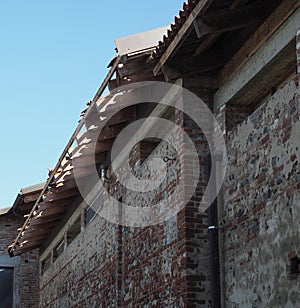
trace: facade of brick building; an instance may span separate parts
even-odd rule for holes
[[[274,1],[212,1],[200,0],[186,2],[182,11],[168,30],[163,28],[116,41],[118,54],[110,64],[111,69],[96,95],[82,114],[83,118],[37,199],[36,205],[9,250],[11,255],[23,256],[33,249],[39,247],[40,275],[40,307],[295,307],[299,306],[299,215],[299,168],[300,98],[299,94],[300,58],[299,24],[300,16],[299,1],[292,0]],[[164,173],[164,181],[156,189],[140,194],[125,187],[114,172],[110,158],[114,143],[125,127],[140,119],[158,116],[174,124],[168,133],[168,142],[144,136],[144,140],[136,143],[129,155],[131,171],[137,178],[154,182]],[[227,154],[220,152],[217,142],[211,147],[208,136],[215,136],[217,129],[213,124],[199,128],[194,118],[167,104],[162,108],[156,102],[175,99],[167,90],[162,97],[155,87],[161,81],[188,89],[215,115],[225,141]],[[114,206],[114,200],[132,207],[147,207],[169,198],[172,205],[180,204],[193,188],[189,201],[174,214],[153,224],[141,226],[140,222],[127,221],[126,210]],[[206,188],[211,178],[221,181],[223,165],[227,165],[224,182],[217,198]],[[191,140],[197,153],[199,172],[195,186],[191,185],[190,176],[197,167],[188,148],[185,132]],[[165,163],[160,173],[154,173],[148,163],[158,158]],[[159,124],[154,123],[151,127],[141,126],[136,132],[159,130]],[[195,118],[201,107],[200,101],[191,99]],[[145,39],[137,49],[136,43],[141,36]],[[108,85],[110,92],[108,96],[101,96]],[[100,177],[103,186],[94,191]],[[153,100],[142,95],[152,91]],[[182,175],[184,185],[177,191]],[[113,217],[112,222],[105,218],[105,214]],[[106,190],[113,199],[105,198]],[[149,82],[137,86],[134,82]],[[150,91],[138,92],[146,87]]]
[[[0,245],[1,291],[1,308],[14,307],[27,308],[38,307],[39,297],[38,283],[39,279],[39,257],[38,250],[29,251],[19,256],[12,258],[8,255],[7,248],[17,236],[19,227],[20,229],[25,222],[24,215],[29,213],[36,195],[40,193],[40,185],[38,185],[22,189],[13,206],[9,208],[1,210],[0,219]]]

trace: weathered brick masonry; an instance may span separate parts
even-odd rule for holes
[[[16,307],[25,308],[29,308],[38,307],[39,292],[38,283],[39,275],[38,270],[39,260],[38,251],[36,250],[26,253],[11,260],[7,252],[7,248],[16,237],[18,228],[20,228],[24,222],[24,217],[18,217],[12,214],[0,215],[0,266],[10,266],[9,263],[13,264],[15,273],[17,288],[15,289],[16,293],[14,295],[16,302]]]
[[[112,68],[106,79],[111,90],[134,81],[164,80],[181,85],[198,95],[215,114],[226,140],[228,164],[223,188],[210,209],[198,209],[201,201],[209,202],[214,200],[202,200],[210,171],[209,148],[204,133],[188,116],[180,111],[165,110],[160,113],[178,125],[171,133],[172,144],[180,149],[178,153],[166,141],[145,140],[135,146],[130,155],[131,172],[139,178],[154,181],[165,173],[165,181],[155,190],[141,194],[126,189],[116,181],[112,172],[109,159],[114,139],[125,126],[152,113],[152,105],[140,108],[132,106],[114,116],[101,134],[93,121],[105,118],[124,102],[123,89],[114,96],[112,92],[106,99],[97,94],[87,110],[83,112],[85,132],[76,131],[74,135],[77,143],[73,149],[73,138],[67,146],[57,167],[51,174],[40,201],[11,250],[11,254],[29,256],[27,252],[38,244],[41,249],[40,307],[220,307],[299,307],[299,268],[291,272],[292,259],[299,263],[300,201],[299,153],[300,111],[300,32],[296,33],[299,16],[299,2],[291,0],[240,1],[198,0],[185,3],[180,15],[151,55],[143,48],[133,55],[119,55],[111,62]],[[171,218],[156,225],[142,228],[114,225],[96,214],[92,220],[87,218],[90,204],[83,202],[77,188],[72,164],[81,158],[80,175],[82,181],[90,182],[91,163],[95,163],[107,190],[118,200],[130,206],[150,206],[171,196],[170,203],[176,205],[191,188],[188,176],[195,168],[185,144],[182,131],[189,135],[198,152],[200,168],[196,191],[183,209]],[[156,158],[170,157],[159,174],[151,172],[148,162]],[[187,173],[183,187],[177,195],[173,193],[183,169]],[[214,157],[218,156],[218,162],[211,162],[221,168],[223,156],[212,149]],[[94,205],[103,206],[101,197],[97,197]],[[44,223],[49,227],[49,234],[45,234]],[[181,161],[176,160],[177,153],[182,157]],[[216,179],[222,172],[216,169]],[[197,102],[192,108],[200,110]],[[128,96],[135,102],[137,98]],[[297,41],[295,54],[295,35]]]
[[[163,305],[169,307],[177,307],[201,305],[205,306],[209,305],[208,235],[207,213],[200,213],[198,205],[206,186],[205,178],[201,178],[194,196],[188,205],[172,218],[155,226],[140,228],[123,227],[111,224],[98,216],[86,227],[85,231],[78,235],[65,252],[57,258],[50,268],[41,275],[40,291],[41,295],[40,307],[121,307],[125,306],[134,307],[153,307]],[[130,205],[141,204],[150,206],[162,198],[166,198],[171,195],[177,182],[178,173],[182,167],[178,162],[170,162],[166,165],[167,179],[158,190],[140,195],[132,192],[124,193],[120,187],[112,185],[111,192],[116,190],[115,197],[123,196],[123,201]],[[204,138],[198,128],[194,128],[189,120],[178,113],[175,120],[182,125],[186,125],[186,130],[198,146],[199,155],[203,155],[203,162],[207,154],[207,146]],[[137,171],[141,177],[150,177],[146,162],[155,157],[176,156],[176,152],[167,144],[162,142],[147,158],[140,170],[136,167]],[[139,159],[144,160],[145,153],[136,147],[133,152],[132,164],[139,166]],[[180,143],[180,133],[175,130],[173,136],[174,142]],[[192,168],[186,159],[184,168]],[[178,202],[175,196],[173,202]]]

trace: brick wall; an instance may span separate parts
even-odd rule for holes
[[[7,252],[7,248],[12,242],[16,237],[18,232],[17,229],[23,226],[24,220],[23,218],[19,218],[11,214],[12,215],[4,215],[0,216],[0,259],[6,262],[10,263],[15,264],[14,270],[16,271],[15,276],[17,280],[16,282],[18,285],[17,294],[13,295],[18,299],[18,303],[17,307],[28,308],[37,307],[38,305],[39,292],[38,283],[38,252],[37,250],[30,252],[24,254],[19,257],[17,257],[10,259]]]
[[[208,307],[210,299],[208,250],[207,213],[199,213],[199,203],[201,199],[206,185],[205,178],[200,178],[197,190],[190,203],[175,216],[154,226],[138,228],[114,225],[97,216],[90,223],[75,239],[40,278],[41,307],[158,307],[162,306],[171,307]],[[140,195],[131,191],[124,191],[123,187],[113,184],[110,189],[118,200],[122,195],[122,201],[134,206],[141,205],[148,206],[172,194],[174,188],[178,183],[178,174],[183,166],[177,161],[169,161],[166,165],[166,178],[157,190]],[[138,145],[134,149],[130,161],[136,175],[146,178],[149,176],[148,161],[155,157],[176,157],[175,149],[163,141],[151,154],[147,159],[144,152]],[[200,164],[204,163],[207,152],[207,146],[202,134],[189,119],[178,114],[176,120],[178,124],[182,125],[194,140],[200,156]],[[180,133],[175,130],[173,134],[173,142],[181,144]],[[186,168],[192,168],[188,156],[183,160]],[[178,201],[179,196],[174,196],[173,202]],[[157,175],[152,174],[150,179],[154,180]],[[204,166],[201,164],[201,172],[204,172]],[[140,160],[144,161],[141,169]],[[181,151],[185,151],[183,144]]]

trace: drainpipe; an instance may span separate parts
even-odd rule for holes
[[[210,206],[208,209],[208,220],[209,228],[208,226],[209,240],[209,254],[210,274],[211,296],[211,308],[221,308],[220,283],[220,275],[219,252],[219,245],[218,222],[218,208],[217,199],[212,200],[211,192],[209,192],[209,197],[208,195]],[[209,155],[207,159],[207,172],[206,177],[208,182],[211,175],[211,155]]]

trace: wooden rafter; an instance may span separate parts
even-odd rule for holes
[[[202,42],[197,48],[193,55],[195,56],[199,55],[206,50],[216,42],[219,37],[220,37],[221,33],[217,33],[211,35],[204,40]],[[241,7],[247,4],[248,0],[235,0],[229,8],[229,9],[225,10],[227,11],[231,9],[235,10],[236,9]],[[196,23],[196,26],[199,27],[198,23]],[[199,38],[199,35],[198,36]]]
[[[199,1],[198,3],[176,35],[172,40],[170,44],[167,48],[163,55],[161,57],[156,65],[153,70],[153,73],[156,77],[160,71],[163,65],[169,60],[171,56],[174,52],[183,42],[185,36],[188,31],[190,31],[192,25],[194,20],[198,15],[202,14],[206,13],[205,12],[213,1],[214,0],[202,0],[204,1]]]
[[[221,81],[223,84],[231,78],[254,54],[263,44],[266,41],[272,36],[275,32],[300,6],[300,0],[284,0],[273,13],[259,28],[253,35],[241,48],[232,58],[225,66],[220,73]]]
[[[198,37],[201,38],[208,35],[215,34],[220,34],[231,31],[247,27],[252,24],[256,23],[264,14],[262,8],[256,5],[252,5],[232,10],[222,10],[217,15],[214,11],[215,18],[204,16],[197,18],[198,30]]]

